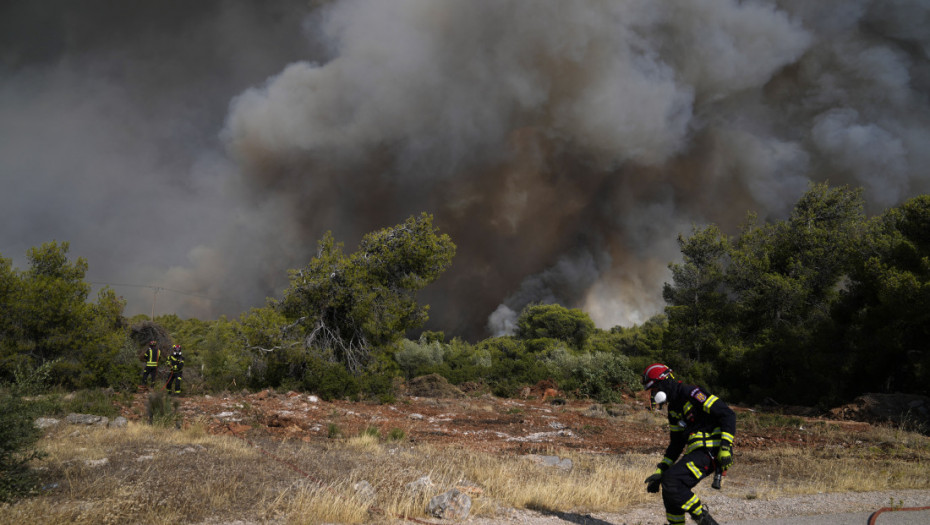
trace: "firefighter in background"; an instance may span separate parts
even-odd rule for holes
[[[157,346],[157,341],[153,340],[149,342],[148,347],[143,355],[143,360],[145,363],[145,367],[142,374],[142,387],[153,387],[156,379],[158,363],[160,358],[160,351]]]
[[[167,361],[170,371],[170,375],[165,385],[166,390],[170,393],[180,394],[181,390],[181,383],[184,364],[183,356],[181,350],[181,345],[173,345],[173,353],[169,356]]]
[[[661,364],[653,364],[646,368],[643,374],[643,387],[650,390],[655,404],[660,405],[666,403],[670,430],[670,442],[655,472],[646,479],[648,492],[655,493],[661,489],[668,522],[672,525],[684,524],[687,512],[700,525],[719,525],[691,490],[704,478],[713,475],[718,468],[724,471],[732,464],[732,452],[736,423],[736,414],[722,400],[697,386],[684,384],[676,380],[670,368]]]

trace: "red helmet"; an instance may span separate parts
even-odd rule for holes
[[[157,341],[153,340],[152,339],[149,343],[150,348],[151,347],[153,347],[157,346]]]
[[[644,389],[649,389],[653,387],[656,382],[666,379],[672,376],[672,369],[662,364],[656,363],[648,366],[644,371],[642,381]]]

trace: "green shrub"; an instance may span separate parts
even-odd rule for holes
[[[629,360],[625,356],[601,352],[590,354],[586,353],[575,355],[562,349],[552,353],[546,362],[553,376],[562,378],[561,386],[563,390],[573,390],[584,396],[603,402],[615,402],[620,400],[622,390],[633,390],[640,377],[629,367]]]
[[[376,399],[382,404],[388,404],[396,402],[396,395],[393,378],[392,376],[386,373],[373,372],[369,372],[362,375],[359,379],[360,388],[362,393],[369,397]]]
[[[569,309],[557,304],[548,304],[546,305],[529,305],[523,310],[518,318],[516,334],[517,338],[525,340],[544,339],[557,339],[569,345],[575,349],[581,349],[589,338],[596,330],[595,325],[588,315],[579,309]]]
[[[37,473],[29,467],[29,462],[43,456],[34,448],[41,435],[41,431],[35,427],[33,421],[38,415],[33,407],[26,403],[17,395],[10,393],[0,394],[0,404],[3,408],[0,412],[0,502],[9,502],[20,498],[34,491],[39,479]]]
[[[317,393],[322,400],[329,401],[335,399],[358,399],[361,389],[359,379],[353,376],[341,363],[327,362],[320,359],[311,359],[307,364],[307,368],[303,376],[302,386],[305,391]]]
[[[61,411],[65,413],[77,413],[98,415],[113,418],[119,415],[119,410],[115,402],[116,395],[113,390],[107,389],[90,389],[86,390],[79,390],[61,400]]]
[[[754,413],[750,412],[740,415],[740,426],[746,431],[755,431],[768,430],[774,428],[798,428],[804,424],[803,419],[797,416],[779,414],[775,413],[764,413],[760,412]]]
[[[522,387],[519,383],[513,382],[501,382],[493,384],[492,391],[493,395],[503,398],[511,398],[515,397]]]
[[[422,343],[430,343],[434,342],[445,343],[445,333],[442,331],[432,331],[426,330],[421,333],[419,340]]]
[[[180,403],[163,392],[158,391],[149,395],[147,403],[147,415],[149,423],[154,426],[165,427],[174,427],[179,428],[181,423],[181,413],[178,411]]]
[[[533,339],[524,340],[526,351],[532,354],[546,354],[557,350],[567,348],[565,347],[569,344],[557,338],[537,338]]]
[[[444,352],[443,344],[439,341],[429,342],[417,342],[406,339],[401,340],[401,348],[394,353],[394,359],[403,371],[406,379],[423,375],[425,369],[435,367],[439,365],[443,362]]]
[[[203,376],[203,388],[208,391],[222,391],[238,386],[244,386],[249,384],[249,373],[254,371],[249,366],[252,362],[252,357],[236,350],[208,349],[203,358],[204,371]],[[188,373],[185,369],[185,380]],[[185,368],[190,366],[185,362]]]
[[[13,382],[10,386],[13,396],[33,396],[45,393],[48,389],[52,368],[57,364],[58,360],[52,360],[44,363],[36,367],[31,366],[28,362],[24,361],[19,362],[13,372],[14,377]]]

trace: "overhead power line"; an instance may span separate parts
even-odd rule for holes
[[[155,307],[157,298],[157,294],[161,291],[166,291],[178,294],[201,298],[210,301],[234,303],[233,300],[220,297],[210,297],[206,295],[172,289],[157,285],[151,285],[127,283],[115,283],[95,281],[89,281],[93,285],[102,285],[118,287],[123,287],[146,288],[153,290],[152,320],[155,320]]]

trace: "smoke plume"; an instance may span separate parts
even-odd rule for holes
[[[916,0],[737,1],[733,0],[516,1],[342,0],[332,2],[247,4],[161,2],[158,9],[97,1],[97,9],[60,8],[54,16],[20,1],[0,12],[3,26],[28,28],[0,39],[1,254],[16,259],[29,247],[54,238],[69,241],[99,282],[156,284],[156,288],[117,289],[139,313],[147,313],[155,295],[160,310],[195,316],[235,315],[281,292],[288,269],[306,264],[327,229],[352,250],[362,235],[426,210],[459,247],[452,268],[421,296],[431,307],[430,328],[471,338],[508,333],[518,312],[529,302],[554,302],[586,310],[601,328],[643,322],[662,309],[661,285],[670,278],[666,265],[679,257],[676,238],[696,224],[715,223],[732,233],[750,210],[764,219],[783,219],[811,181],[862,186],[871,213],[928,191],[930,124],[930,5]]]

